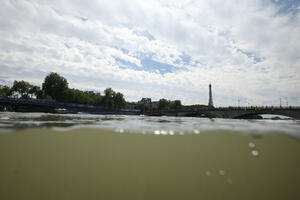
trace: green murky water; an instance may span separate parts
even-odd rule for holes
[[[156,118],[140,116],[120,116],[58,115],[5,113],[1,113],[0,156],[0,199],[157,199],[287,199],[300,199],[300,158],[299,121],[261,121],[227,120],[217,119],[213,120],[194,118],[170,118],[166,117]]]

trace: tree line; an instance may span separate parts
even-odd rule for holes
[[[143,111],[151,111],[168,110],[178,110],[182,109],[189,110],[202,109],[211,108],[207,105],[196,104],[194,105],[183,105],[180,100],[176,100],[172,101],[163,98],[159,100],[156,105],[152,105],[152,106],[142,104],[136,105],[133,106],[133,108],[141,109]]]
[[[180,100],[171,101],[163,98],[164,99],[160,99],[158,102],[158,109],[162,110],[169,109],[177,109],[177,110],[182,108],[182,105]]]
[[[78,89],[70,88],[67,79],[54,72],[52,72],[46,76],[43,83],[41,87],[31,84],[23,80],[19,81],[15,80],[13,83],[12,87],[0,84],[0,96],[24,98],[51,99],[57,101],[68,103],[87,104],[103,106],[111,107],[116,108],[125,108],[123,107],[140,109],[144,111],[157,110],[168,110],[191,109],[202,109],[208,107],[207,105],[189,105],[191,106],[182,105],[180,100],[171,101],[163,98],[158,101],[156,105],[134,104],[126,103],[125,99],[123,94],[119,92],[115,92],[112,88],[108,88],[104,90],[104,94],[102,96],[99,92],[89,91],[82,91]]]
[[[33,96],[40,99],[41,97],[42,99],[42,91],[39,86],[31,85],[31,84],[27,82],[22,80],[23,81],[14,81],[13,86],[11,87],[5,85],[1,85],[0,83],[0,96],[5,96],[9,97],[13,96],[14,97],[29,98],[33,98]]]
[[[119,92],[115,92],[113,89],[109,88],[105,89],[103,96],[100,93],[92,91],[83,91],[73,88],[69,88],[67,80],[63,77],[56,73],[53,72],[46,76],[42,84],[42,88],[38,86],[29,83],[25,81],[19,81],[15,80],[12,87],[4,85],[0,85],[0,96],[14,97],[27,98],[32,98],[34,97],[38,99],[51,99],[57,101],[69,103],[88,104],[104,106],[117,108],[121,108],[125,107],[126,103],[125,99],[123,94]]]
[[[177,100],[173,101],[162,98],[157,102],[156,103],[152,102],[151,105],[143,104],[134,104],[131,108],[139,109],[143,111],[151,111],[168,110],[178,110],[184,107],[182,105],[180,100]]]

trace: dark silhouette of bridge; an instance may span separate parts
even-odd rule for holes
[[[220,118],[244,119],[253,119],[257,118],[257,116],[264,114],[282,115],[296,119],[300,119],[300,107],[284,107],[286,108],[280,107],[228,107],[224,108],[206,108],[190,110],[164,110],[156,112],[145,112],[145,115],[158,116],[176,116],[195,117],[199,117]]]
[[[48,100],[32,99],[13,98],[7,97],[0,97],[0,110],[4,111],[27,112],[35,112],[58,113],[77,113],[81,112],[93,114],[139,114],[141,110],[137,109],[132,109],[116,108],[101,106],[99,106],[84,104],[66,103]]]
[[[77,113],[81,112],[93,114],[132,114],[137,115],[142,114],[150,116],[172,116],[195,117],[223,118],[250,119],[262,114],[268,114],[281,115],[289,117],[296,119],[300,119],[300,107],[237,107],[215,108],[205,108],[197,109],[181,110],[183,109],[175,110],[147,111],[144,112],[138,109],[110,108],[112,107],[99,106],[83,104],[64,103],[60,102],[46,100],[30,99],[22,99],[6,97],[0,97],[0,112],[5,110],[9,111],[24,112],[37,112],[60,113]]]

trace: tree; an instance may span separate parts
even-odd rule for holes
[[[15,80],[12,87],[12,92],[16,92],[21,95],[22,98],[29,98],[29,91],[31,86],[28,82],[21,80],[23,81],[17,81]]]
[[[122,93],[118,92],[117,92],[114,97],[114,106],[117,108],[121,108],[125,107],[126,103],[125,99],[124,98]]]
[[[144,111],[148,111],[149,109],[149,107],[143,104],[138,104],[140,105],[136,105],[132,108],[137,109],[139,109],[144,112]]]
[[[110,88],[106,88],[104,92],[104,97],[102,97],[99,93],[96,97],[97,101],[101,100],[101,105],[109,107],[117,108],[121,108],[125,107],[126,103],[126,102],[122,93],[118,92],[117,93],[113,90]]]
[[[158,104],[158,108],[161,110],[168,108],[169,102],[169,101],[163,98],[164,99],[160,99]]]
[[[68,87],[68,83],[66,79],[58,74],[53,72],[50,73],[50,74],[46,76],[43,84],[42,85],[42,89],[44,92],[44,94],[49,96],[56,100],[61,101],[65,100],[64,99],[64,94],[66,94]]]
[[[10,87],[6,86],[0,85],[0,96],[6,96],[7,97],[12,95],[12,91]]]
[[[170,108],[173,109],[181,109],[182,105],[180,100],[174,100],[176,101],[172,101],[170,104]]]
[[[104,92],[105,94],[103,101],[104,99],[104,105],[110,107],[114,107],[114,98],[116,94],[111,88],[107,88],[107,90],[106,88]]]
[[[96,93],[96,94],[93,99],[93,104],[98,105],[102,105],[102,104],[104,97],[99,94],[101,93]]]
[[[44,91],[40,90],[35,94],[37,99],[43,99],[44,97],[43,92]]]
[[[35,98],[38,98],[42,96],[42,92],[39,86],[30,85],[30,87],[28,93],[31,94],[31,99],[33,95],[37,97]]]

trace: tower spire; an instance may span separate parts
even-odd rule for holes
[[[209,85],[209,99],[208,106],[213,107],[213,100],[212,95],[211,82]]]

